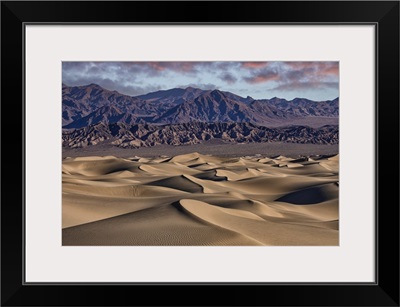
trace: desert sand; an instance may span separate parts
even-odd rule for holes
[[[338,201],[339,181],[339,156],[316,156],[299,158],[255,156],[233,157],[221,157],[195,153],[176,156],[118,158],[113,156],[64,158],[62,164],[62,245],[133,245],[148,246],[152,245],[191,246],[205,245],[230,246],[268,245],[273,246],[334,246],[339,244],[339,205]]]

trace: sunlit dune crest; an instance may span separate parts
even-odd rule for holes
[[[113,156],[65,158],[62,163],[63,192],[62,197],[62,245],[75,245],[198,246],[204,245],[223,246],[320,246],[339,246],[339,155],[327,156],[291,158],[282,156],[272,157],[265,156],[221,157],[194,152],[170,157],[142,157],[118,158]]]

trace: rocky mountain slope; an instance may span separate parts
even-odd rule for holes
[[[281,142],[311,144],[338,144],[339,135],[337,125],[327,125],[317,129],[304,126],[293,126],[277,128],[269,128],[255,125],[251,123],[188,123],[164,125],[157,125],[141,124],[129,125],[122,123],[104,124],[106,123],[99,123],[90,126],[72,131],[64,131],[62,136],[63,146],[73,148],[79,148],[98,144],[106,141],[110,141],[118,147],[129,148],[148,147],[161,144],[176,145],[183,145],[196,144],[215,139],[228,143],[277,142]]]
[[[317,102],[300,98],[289,101],[277,98],[257,100],[250,97],[244,98],[229,92],[214,90],[203,90],[190,87],[183,89],[178,88],[150,93],[136,97],[132,97],[113,91],[107,90],[94,83],[86,86],[70,87],[63,85],[62,104],[62,120],[63,128],[70,129],[82,128],[99,123],[124,123],[129,125],[146,123],[153,124],[175,124],[195,122],[236,122],[251,123],[263,126],[274,126],[278,123],[286,122],[290,124],[291,120],[302,118],[310,118],[323,117],[338,118],[339,100]]]

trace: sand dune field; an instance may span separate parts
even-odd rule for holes
[[[339,245],[339,225],[338,182],[339,156],[315,156],[300,158],[254,156],[238,157],[219,157],[194,153],[169,157],[146,158],[142,157],[118,158],[113,156],[64,158],[62,164],[62,245],[135,245],[148,246],[152,245],[193,246],[203,245],[232,246],[265,245],[286,246]]]

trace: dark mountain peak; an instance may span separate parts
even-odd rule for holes
[[[227,99],[226,95],[221,91],[217,89],[210,91],[210,96],[217,100],[217,101],[221,101],[223,99]]]
[[[280,98],[275,96],[275,97],[272,98],[268,100],[269,102],[278,103],[283,102],[287,102],[287,100],[283,98]]]
[[[192,96],[196,96],[200,95],[200,94],[205,92],[205,91],[199,88],[197,88],[189,86],[190,87],[188,87],[184,89],[185,93],[184,95],[189,96],[194,95]]]
[[[208,91],[204,91],[199,95],[193,99],[192,100],[188,100],[184,103],[190,105],[196,104],[197,105],[202,104],[206,104],[209,106],[213,105],[217,107],[219,104],[223,103],[225,104],[230,102],[231,100],[224,93],[224,92],[217,90],[210,90]]]
[[[93,83],[88,84],[90,85],[86,85],[86,87],[96,88],[100,88],[103,89],[100,85]]]
[[[221,91],[225,96],[226,97],[232,100],[239,101],[246,104],[252,103],[251,102],[255,100],[252,97],[248,96],[245,98],[243,97],[230,92],[225,91]]]
[[[198,91],[204,91],[202,90],[201,89],[190,86],[188,88],[187,86],[184,90],[189,92]]]
[[[197,88],[189,87],[184,89],[182,88],[175,88],[167,90],[162,90],[154,92],[139,96],[137,98],[141,99],[147,103],[160,110],[160,114],[166,111],[184,103],[188,101],[192,101],[200,95],[204,93],[204,91]]]
[[[179,88],[171,88],[173,89],[164,90],[160,90],[142,95],[137,96],[138,98],[146,100],[155,99],[159,99],[169,97],[177,96],[181,96],[184,92],[186,90]]]
[[[90,84],[82,86],[77,87],[84,90],[86,90],[86,92],[90,92],[94,91],[98,93],[101,92],[105,91],[110,92],[110,91],[104,88],[97,84],[93,83]]]
[[[295,98],[291,100],[291,102],[296,103],[308,101],[312,101],[305,98],[303,98],[297,97],[299,98]]]
[[[210,90],[210,94],[222,93],[220,94],[224,93],[218,89],[212,89],[214,90]]]

